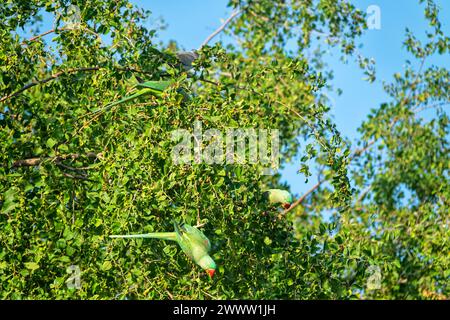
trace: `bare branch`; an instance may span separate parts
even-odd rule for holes
[[[41,34],[35,36],[27,40],[25,40],[21,43],[22,45],[26,44],[30,42],[32,42],[40,38],[52,33],[56,31],[56,29],[52,29],[50,30],[49,30]]]
[[[12,166],[14,168],[19,167],[38,166],[44,161],[50,160],[51,161],[59,162],[63,160],[70,159],[74,160],[83,156],[90,158],[95,158],[102,159],[103,155],[102,153],[89,152],[83,155],[79,154],[70,154],[53,157],[49,157],[39,158],[40,157],[24,159],[15,161]]]
[[[365,189],[360,195],[356,201],[356,203],[361,203],[372,188],[372,185],[369,185],[369,186],[365,188]]]
[[[375,138],[374,140],[371,140],[364,148],[356,149],[350,157],[350,160],[352,160],[368,150],[369,149],[370,149],[372,145],[376,142]]]
[[[217,86],[221,85],[217,82],[216,82],[202,78],[200,78],[197,80],[204,82]]]
[[[57,29],[55,28],[47,31],[43,33],[32,37],[32,38],[25,40],[21,43],[21,45],[25,45],[28,43],[34,42],[35,41],[49,34],[53,33],[57,31],[63,31],[78,30],[82,30],[92,34],[96,36],[99,41],[102,41],[101,36],[95,32],[91,30],[87,27],[83,27],[75,28],[63,27],[65,28]]]
[[[435,104],[427,105],[420,107],[420,105],[413,109],[412,111],[416,114],[417,114],[425,110],[429,109],[433,109],[438,107],[445,106],[450,104],[450,101],[446,101],[444,102],[437,103]]]
[[[300,204],[311,194],[317,189],[319,188],[322,183],[326,181],[327,180],[321,180],[309,190],[301,197],[297,200],[287,209],[283,212],[283,215],[287,214],[289,212],[294,208]]]
[[[230,16],[223,24],[210,35],[205,39],[199,48],[199,50],[206,45],[216,36],[225,29],[226,26],[237,16],[243,11],[239,10],[235,10]]]
[[[93,182],[93,180],[89,179],[87,176],[83,175],[74,175],[66,173],[63,173],[63,176],[66,177],[74,179],[83,180]]]
[[[27,159],[19,160],[15,161],[12,166],[14,169],[14,167],[31,166],[36,166],[40,164],[44,159],[38,158],[29,158],[31,159]]]
[[[81,171],[94,169],[95,168],[87,166],[83,167],[74,167],[66,165],[59,161],[57,161],[56,164],[61,167],[68,170],[73,171]]]

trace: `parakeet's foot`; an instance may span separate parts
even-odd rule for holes
[[[197,228],[197,229],[202,227],[206,225],[206,221],[205,223],[196,223],[198,224],[194,227],[196,228]]]
[[[197,224],[196,224],[195,228],[197,228],[197,229],[202,227],[206,225],[208,223],[208,219],[204,219],[203,222],[201,220],[197,220]]]

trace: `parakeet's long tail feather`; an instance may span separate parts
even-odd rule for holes
[[[134,88],[143,88],[137,91],[133,94],[125,97],[117,101],[111,102],[107,104],[103,107],[93,112],[97,113],[104,110],[123,103],[134,99],[138,97],[146,94],[151,93],[156,96],[160,96],[161,94],[172,82],[168,81],[149,81],[142,83],[138,83]]]
[[[139,87],[152,89],[152,91],[156,93],[157,91],[162,92],[168,88],[173,82],[174,81],[147,81],[145,82],[144,82],[136,84],[136,87]]]
[[[106,107],[103,108],[110,108],[116,105],[132,100],[138,97],[148,93],[152,93],[158,96],[159,94],[160,96],[161,92],[157,90],[153,90],[149,88],[145,87],[144,88],[144,89],[139,90],[135,93],[129,96],[127,96],[118,101],[112,102],[104,106]]]
[[[110,238],[152,238],[159,239],[176,241],[176,233],[174,232],[161,232],[159,233],[151,233],[143,234],[123,235],[110,235]]]
[[[183,232],[183,227],[185,224],[184,222],[178,223],[174,221],[173,223],[175,232],[174,233],[181,237]]]

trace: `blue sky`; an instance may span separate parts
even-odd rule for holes
[[[374,58],[376,62],[377,74],[377,79],[375,83],[370,84],[363,80],[364,75],[355,63],[342,64],[338,55],[327,55],[326,60],[334,73],[333,86],[344,90],[342,95],[331,94],[332,102],[332,115],[339,130],[353,141],[357,140],[358,136],[357,129],[373,107],[376,108],[388,99],[382,88],[383,81],[390,82],[394,73],[403,71],[405,60],[412,58],[403,47],[402,43],[404,39],[406,26],[422,38],[426,29],[427,24],[423,17],[423,6],[418,4],[417,0],[353,0],[355,5],[365,11],[371,5],[377,5],[381,10],[381,30],[368,30],[361,40],[364,46],[360,51],[365,56]],[[167,25],[167,29],[159,33],[161,40],[165,42],[171,39],[176,40],[181,47],[188,50],[199,47],[203,40],[221,24],[221,20],[229,17],[230,11],[226,6],[228,0],[216,0],[212,1],[202,0],[181,1],[177,0],[155,0],[151,2],[140,0],[134,0],[136,4],[152,11],[153,21],[158,17],[162,17]],[[315,183],[315,176],[305,185],[303,177],[297,174],[297,163],[292,163],[283,170],[283,179],[289,183],[293,192],[299,194],[304,192]],[[450,33],[450,1],[446,0],[437,1],[441,8],[441,20],[447,33]],[[450,64],[450,58],[447,56],[428,61],[437,65]]]

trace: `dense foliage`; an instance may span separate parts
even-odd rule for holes
[[[192,71],[186,72],[175,60],[176,43],[162,49],[154,42],[156,31],[143,27],[148,14],[124,0],[56,1],[7,1],[0,4],[0,295],[4,299],[98,298],[103,299],[204,299],[217,298],[289,299],[381,297],[386,298],[442,298],[449,293],[449,120],[442,108],[449,102],[447,69],[424,65],[415,71],[411,64],[386,90],[393,99],[375,110],[361,127],[361,145],[355,150],[337,131],[328,114],[329,108],[322,93],[330,74],[321,61],[314,37],[327,34],[329,46],[338,46],[344,56],[355,56],[356,41],[365,29],[364,14],[345,0],[302,1],[288,5],[283,1],[230,1],[229,6],[240,11],[224,31],[238,39],[238,45],[202,46]],[[223,133],[229,128],[279,129],[282,165],[293,159],[299,159],[299,177],[311,178],[317,167],[321,170],[317,185],[285,213],[263,201],[262,189],[279,186],[280,175],[264,175],[263,163],[174,164],[171,151],[176,144],[171,133],[179,128],[193,132],[196,121],[201,121],[202,130],[216,129]],[[113,241],[108,235],[172,230],[172,220],[206,224],[202,229],[213,243],[212,256],[220,268],[212,281],[172,243],[152,240]],[[442,33],[437,9],[431,0],[424,5],[431,30],[430,43],[422,43],[408,32],[405,45],[420,62],[433,54],[449,54],[449,39]],[[174,84],[160,97],[150,95],[109,108],[103,106],[126,95],[137,80],[174,80]],[[81,288],[67,288],[70,265],[81,269]],[[381,288],[366,288],[373,267],[381,273]],[[54,20],[53,30],[39,30],[41,15]],[[421,119],[419,111],[429,106],[438,111],[430,120]],[[373,80],[372,70],[367,60],[356,57]],[[296,50],[287,50],[292,39],[297,43]],[[324,212],[332,212],[332,219],[324,219]]]

